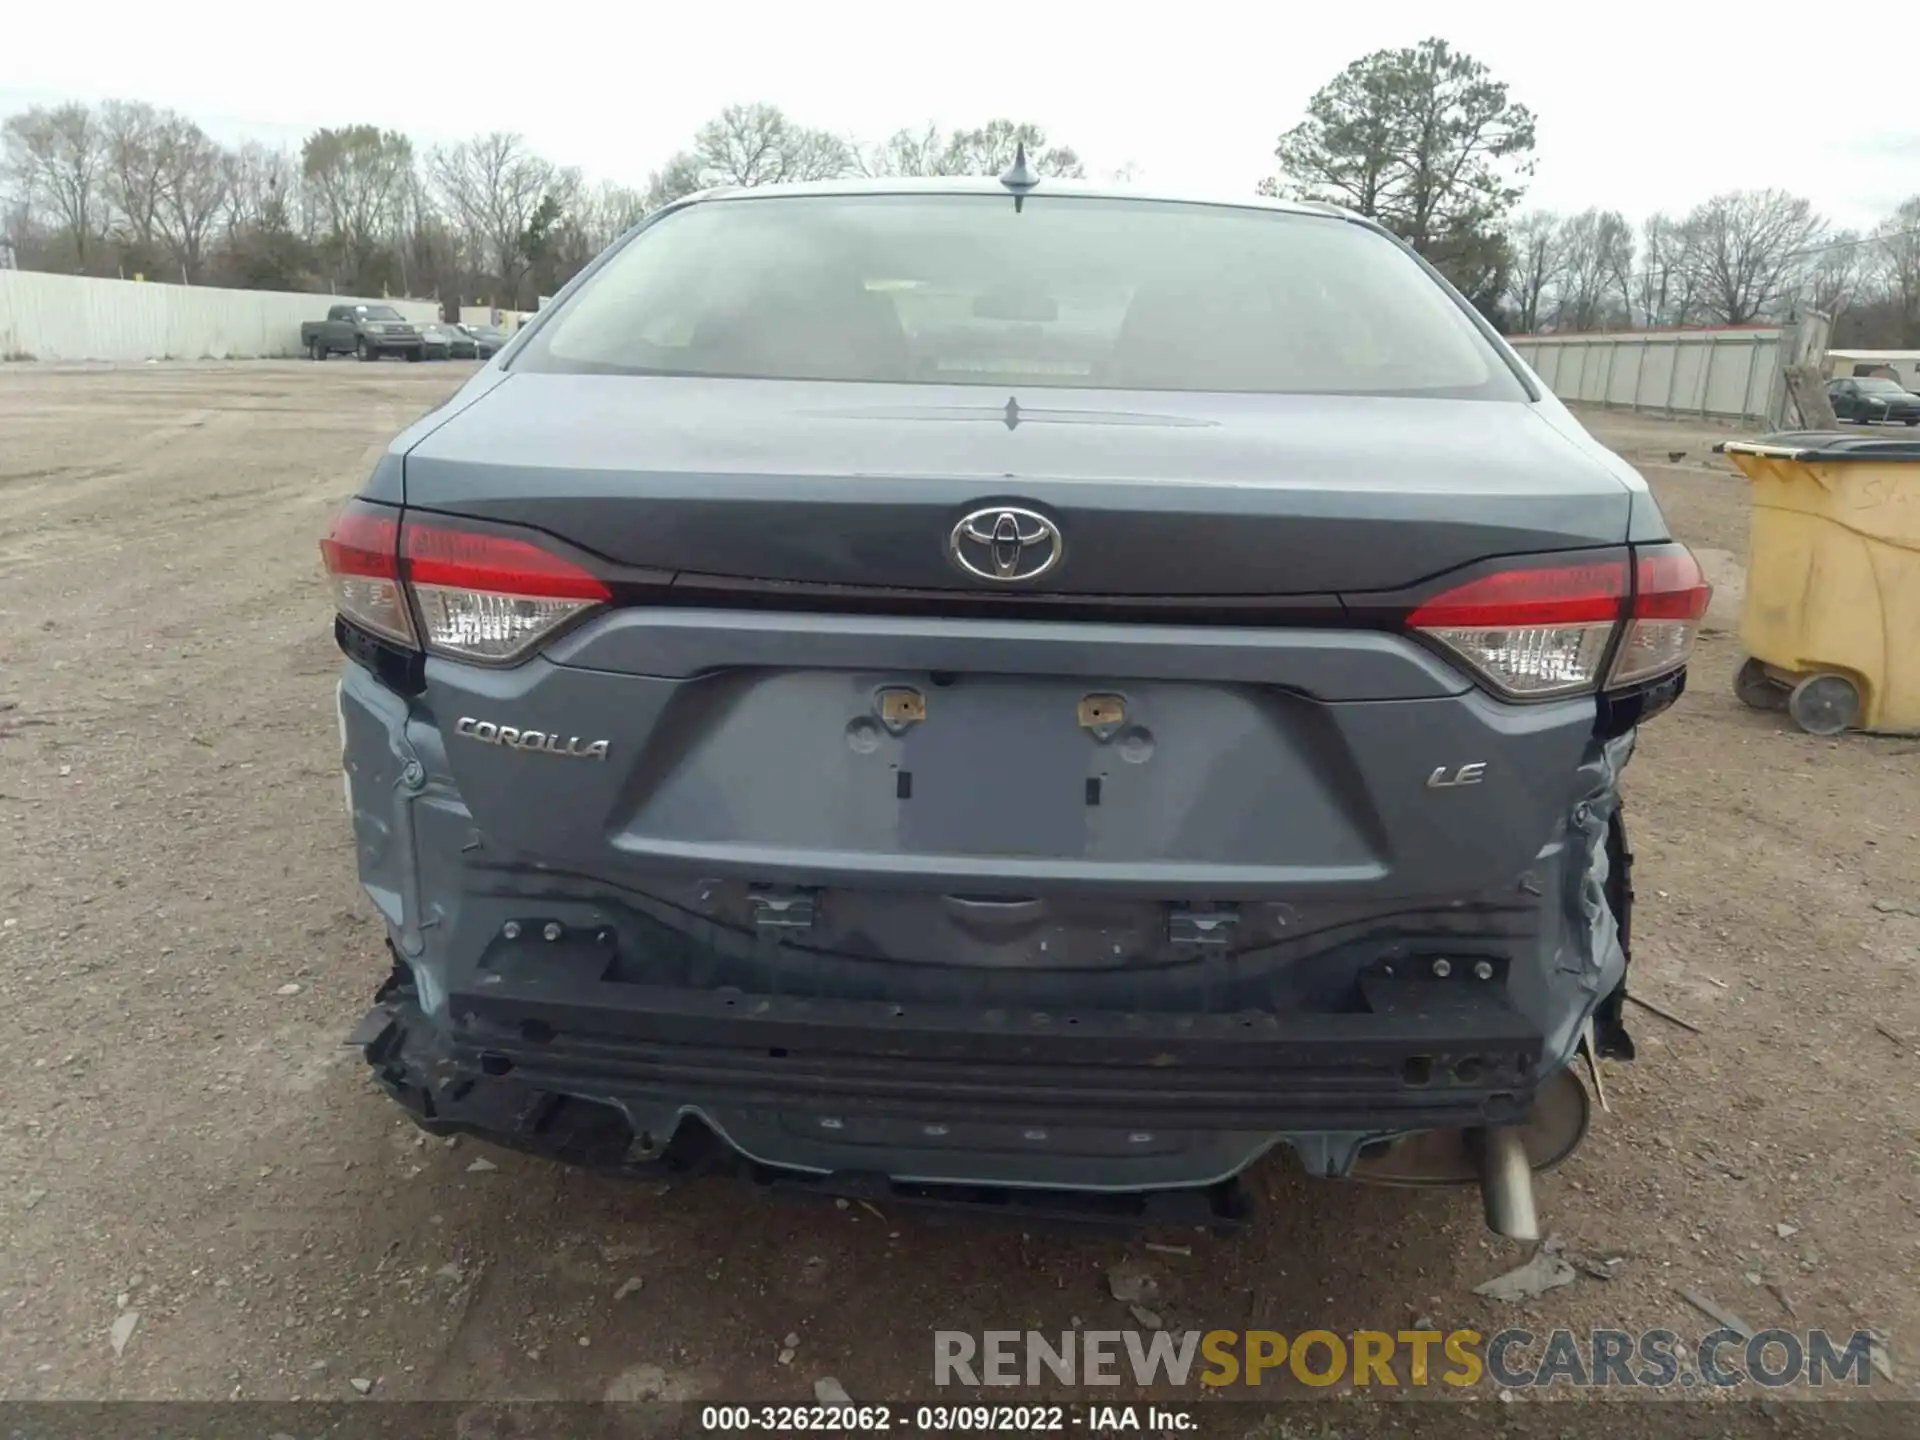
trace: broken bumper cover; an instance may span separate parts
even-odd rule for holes
[[[877,1175],[901,1184],[1006,1186],[1125,1192],[1202,1187],[1228,1180],[1277,1143],[1293,1147],[1312,1174],[1345,1175],[1366,1143],[1417,1129],[1519,1122],[1551,1070],[1542,1034],[1504,1000],[1500,978],[1399,979],[1383,970],[1364,981],[1365,1013],[1225,1014],[1044,1013],[693,990],[480,972],[435,1016],[425,1014],[401,970],[353,1035],[387,1091],[433,1133],[470,1133],[584,1166],[644,1169],[671,1155],[693,1130],[719,1137],[738,1158],[793,1173]]]
[[[483,830],[454,782],[438,727],[351,663],[342,681],[341,715],[362,881],[404,963],[357,1035],[384,1086],[423,1124],[593,1166],[649,1170],[696,1132],[722,1140],[724,1151],[790,1175],[879,1175],[894,1183],[1138,1193],[1209,1187],[1278,1145],[1295,1149],[1310,1174],[1345,1176],[1368,1144],[1413,1131],[1518,1122],[1542,1086],[1569,1063],[1590,1017],[1603,1053],[1627,1054],[1618,1018],[1630,897],[1617,780],[1632,747],[1631,733],[1588,747],[1566,821],[1521,874],[1495,892],[1389,910],[1370,899],[1348,920],[1330,899],[1288,931],[1235,950],[1171,928],[1190,884],[1159,891],[1181,963],[1031,969],[901,961],[789,944],[720,892],[749,886],[735,873],[706,907],[698,870],[651,871],[608,860],[535,864]],[[888,914],[853,907],[878,933]]]

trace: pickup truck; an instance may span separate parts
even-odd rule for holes
[[[301,327],[302,347],[313,361],[321,361],[336,353],[353,353],[366,362],[388,354],[402,354],[409,362],[423,359],[424,337],[419,327],[408,321],[392,305],[355,303],[333,305],[324,321],[304,322]]]

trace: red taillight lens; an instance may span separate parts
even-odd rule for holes
[[[1581,565],[1516,569],[1476,578],[1421,604],[1410,618],[1416,628],[1546,626],[1616,621],[1627,592],[1627,566],[1624,558]]]
[[[1657,678],[1685,666],[1711,593],[1695,559],[1683,545],[1671,544],[1638,549],[1630,565],[1627,555],[1577,564],[1528,563],[1470,580],[1418,606],[1408,623],[1447,647],[1501,693],[1521,700],[1575,694],[1596,688],[1617,626],[1626,623],[1606,684],[1610,688]]]
[[[1476,578],[1421,604],[1408,619],[1410,624],[1454,652],[1498,691],[1516,698],[1541,698],[1578,693],[1596,687],[1612,634],[1626,607],[1630,571],[1623,557],[1571,565],[1527,565]]]
[[[395,642],[487,664],[516,661],[575,618],[611,599],[609,587],[585,569],[529,540],[462,526],[436,518],[400,517],[400,512],[355,500],[342,509],[321,549],[340,615],[356,625]]]
[[[332,585],[337,610],[346,619],[378,635],[410,646],[415,643],[414,630],[400,582],[398,558],[400,525],[397,513],[358,501],[351,501],[340,511],[328,537],[319,542],[324,565]]]
[[[502,664],[519,658],[580,615],[612,599],[609,587],[587,570],[526,540],[409,516],[400,537],[402,572],[415,599],[428,648],[457,658]]]
[[[1609,686],[1619,686],[1655,678],[1683,667],[1688,661],[1698,630],[1711,598],[1711,589],[1693,555],[1680,544],[1640,550],[1637,555],[1631,617],[1608,679]]]
[[[410,518],[405,529],[403,552],[410,582],[551,599],[575,599],[602,602],[611,597],[606,585],[584,569],[529,542],[511,537],[453,529]]]

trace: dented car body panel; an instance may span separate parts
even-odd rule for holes
[[[1618,791],[1638,723],[1678,695],[1683,666],[1636,685],[1516,698],[1406,616],[1516,554],[1626,567],[1667,532],[1638,477],[1596,447],[1493,338],[1482,337],[1498,398],[1301,397],[1013,389],[1016,414],[979,386],[566,373],[534,336],[527,375],[492,364],[452,403],[409,430],[362,496],[409,556],[408,525],[527,540],[592,581],[525,653],[463,657],[422,596],[456,589],[457,567],[417,586],[395,634],[342,612],[341,735],[359,872],[390,933],[395,973],[357,1034],[381,1082],[419,1122],[585,1163],[633,1169],[671,1163],[698,1140],[767,1174],[1117,1196],[1208,1190],[1282,1146],[1321,1176],[1348,1176],[1401,1135],[1521,1126],[1585,1043],[1619,1055],[1630,900]],[[565,326],[568,292],[536,324]],[[1020,547],[1060,546],[1042,569]]]

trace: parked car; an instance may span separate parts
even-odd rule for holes
[[[462,359],[469,360],[477,358],[477,349],[472,339],[457,326],[437,323],[422,327],[425,357],[430,360]]]
[[[1242,1214],[1237,1175],[1272,1148],[1292,1148],[1313,1174],[1399,1184],[1478,1183],[1500,1234],[1536,1232],[1531,1175],[1579,1143],[1590,1107],[1574,1058],[1632,1054],[1622,1019],[1632,893],[1619,786],[1637,731],[1678,697],[1709,588],[1636,471],[1593,440],[1459,295],[1381,226],[1329,207],[1238,197],[1209,204],[1032,180],[1021,166],[1005,180],[850,181],[698,196],[652,215],[498,364],[398,437],[323,542],[345,654],[338,713],[360,879],[385,918],[395,966],[355,1034],[380,1083],[421,1126],[632,1173],[723,1162],[819,1191],[1230,1223]]]
[[[337,304],[330,307],[326,320],[301,324],[301,344],[311,359],[321,361],[336,353],[353,353],[363,360],[374,360],[390,354],[400,354],[410,361],[421,360],[424,349],[421,330],[388,304]]]
[[[476,347],[478,358],[484,360],[490,358],[507,344],[512,336],[500,327],[463,324],[456,327],[464,334],[470,338]]]
[[[1912,426],[1920,423],[1920,398],[1891,379],[1869,376],[1840,378],[1829,382],[1828,391],[1836,418],[1862,423],[1897,422]]]

